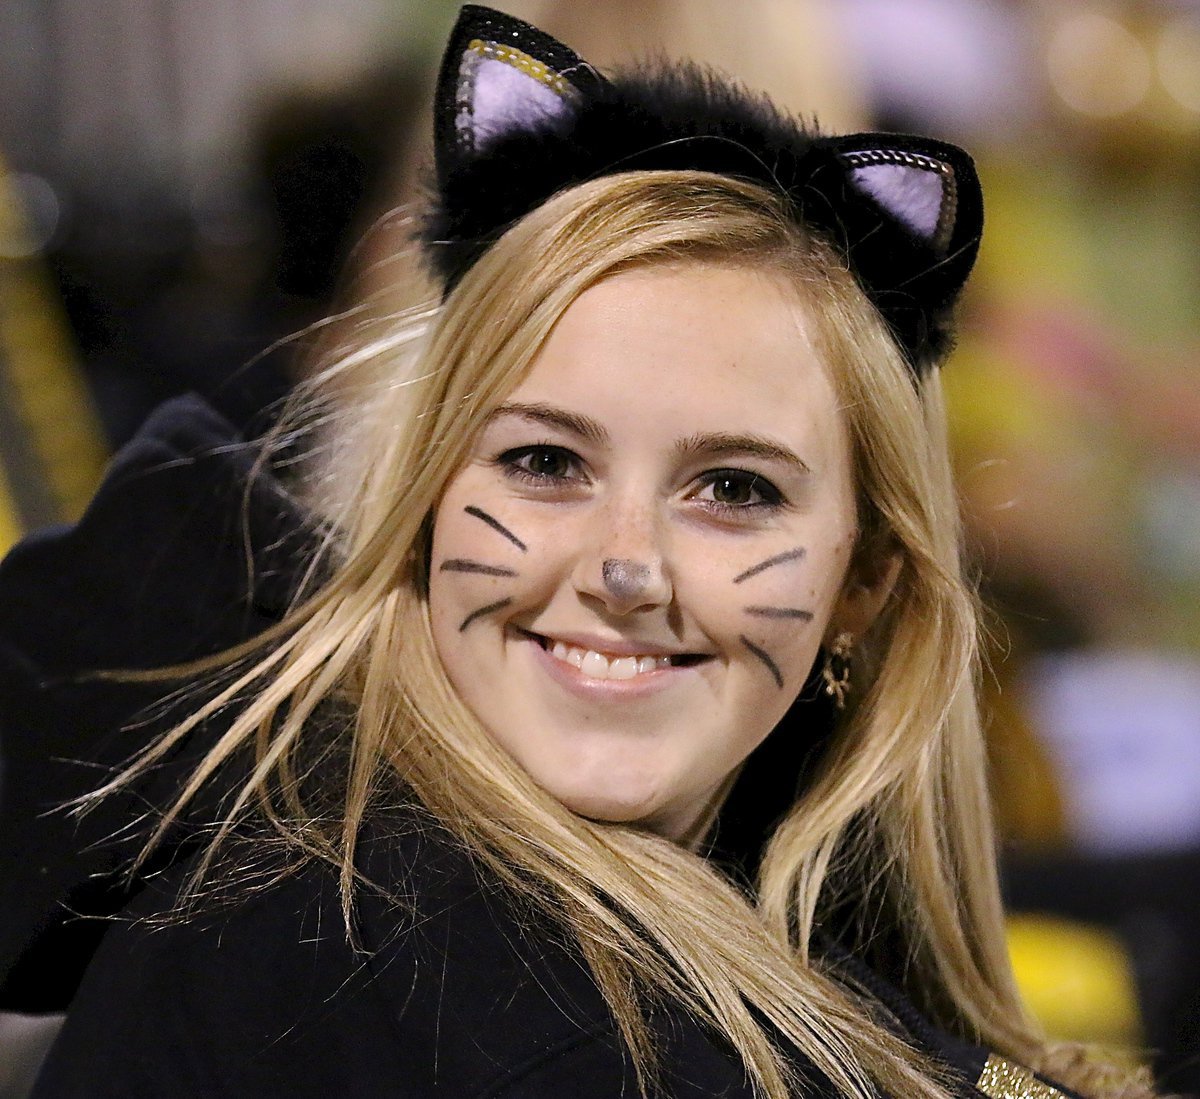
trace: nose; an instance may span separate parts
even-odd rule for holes
[[[672,601],[673,592],[661,538],[657,537],[655,520],[645,515],[632,515],[627,511],[618,515],[609,513],[600,517],[601,528],[594,543],[596,549],[580,554],[575,580],[578,592],[594,597],[613,615],[625,615],[642,608],[665,606]]]

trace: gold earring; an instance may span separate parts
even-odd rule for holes
[[[826,694],[834,698],[836,708],[840,711],[844,710],[846,697],[851,688],[851,653],[854,643],[854,636],[847,632],[840,632],[826,651],[824,664],[821,675],[825,685],[824,690]]]

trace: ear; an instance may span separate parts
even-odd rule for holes
[[[485,7],[467,4],[462,10],[443,59],[435,98],[435,146],[439,177],[443,179],[462,160],[473,156],[507,134],[544,128],[573,116],[579,97],[599,78],[573,51],[529,24]]]
[[[978,198],[979,186],[972,159],[958,147],[929,139],[887,134],[856,134],[832,140],[852,188],[871,200],[890,218],[937,253],[945,255],[957,241],[977,240],[982,230],[982,205]]]
[[[902,566],[902,557],[899,549],[891,549],[881,558],[876,558],[868,562],[853,562],[829,623],[825,642],[826,646],[840,633],[849,633],[857,642],[867,633],[883,609],[895,586]]]

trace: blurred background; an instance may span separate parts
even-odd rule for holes
[[[960,142],[976,153],[988,198],[988,227],[956,357],[945,371],[971,551],[990,612],[986,693],[1016,961],[1028,1001],[1055,1035],[1099,1041],[1150,1061],[1168,1089],[1200,1094],[1200,333],[1200,3],[1189,0],[522,0],[502,7],[537,23],[598,64],[656,53],[704,58],[831,129],[912,129]],[[446,0],[0,0],[0,552],[23,532],[77,516],[109,456],[165,396],[196,390],[248,432],[261,428],[306,361],[306,341],[279,341],[384,281],[402,215],[426,169],[432,72],[458,6]]]

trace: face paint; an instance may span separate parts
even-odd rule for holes
[[[460,633],[464,631],[475,621],[487,615],[507,607],[512,603],[512,598],[504,598],[479,608],[467,615],[458,627]]]
[[[807,610],[796,608],[765,606],[748,606],[744,608],[745,613],[755,616],[767,618],[790,619],[805,621],[812,621],[813,613]]]
[[[436,648],[453,686],[497,742],[546,790],[574,812],[599,820],[631,822],[677,839],[702,817],[734,771],[778,722],[803,684],[840,605],[857,525],[849,443],[834,385],[805,339],[800,305],[782,278],[745,269],[693,265],[625,271],[587,290],[561,317],[525,378],[493,413],[444,492],[434,519],[429,607]]]
[[[606,559],[602,565],[602,576],[604,584],[615,597],[625,600],[636,598],[645,588],[650,579],[651,571],[649,565],[622,559]]]
[[[440,571],[460,572],[502,577],[513,577],[517,575],[516,571],[508,568],[489,565],[467,559],[457,558],[444,561],[440,567]]]
[[[779,689],[784,687],[784,680],[783,675],[779,667],[767,652],[742,635],[740,639],[747,649],[765,665]]]
[[[732,579],[734,584],[739,584],[755,576],[772,567],[792,561],[803,559],[806,554],[805,547],[798,547],[788,551],[774,555],[754,565]]]
[[[527,552],[527,545],[499,521],[478,507],[472,505],[463,509],[466,513],[481,520],[508,540],[522,552]]]
[[[776,566],[793,562],[803,561],[806,556],[806,549],[802,546],[770,556],[735,576],[732,582],[738,585]],[[806,609],[763,605],[752,605],[742,608],[745,613],[759,618],[803,621],[807,622],[813,620],[814,614]],[[740,640],[750,652],[761,661],[771,675],[778,688],[782,689],[785,685],[784,677],[778,665],[766,650],[742,635]]]

